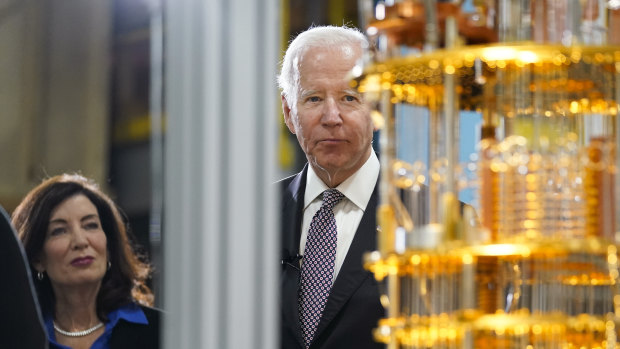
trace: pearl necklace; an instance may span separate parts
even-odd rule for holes
[[[103,326],[104,324],[101,322],[92,327],[85,330],[73,332],[66,331],[59,328],[55,322],[53,322],[53,326],[56,331],[65,336],[72,337],[80,337],[88,335],[92,333]]]

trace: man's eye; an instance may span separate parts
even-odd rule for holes
[[[358,100],[358,98],[354,96],[350,95],[346,95],[348,96],[345,96],[345,100],[348,102],[353,102]]]
[[[309,102],[319,102],[320,100],[320,98],[316,96],[310,96],[312,97],[308,97],[307,100]]]

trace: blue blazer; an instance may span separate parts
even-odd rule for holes
[[[376,213],[378,197],[376,185],[343,264],[330,292],[322,317],[317,328],[311,348],[358,349],[372,348],[383,349],[384,345],[374,341],[372,331],[377,327],[379,319],[385,316],[379,298],[379,288],[373,274],[363,268],[363,253],[376,250]],[[281,191],[281,232],[282,264],[280,305],[281,309],[281,348],[291,349],[296,348],[304,348],[299,319],[298,302],[298,291],[300,282],[299,251],[303,214],[304,194],[308,164],[301,172],[279,182]]]

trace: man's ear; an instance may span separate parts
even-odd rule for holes
[[[284,120],[286,125],[291,133],[296,134],[295,127],[293,122],[291,113],[291,109],[284,95],[282,95],[281,98],[282,108],[284,116]]]

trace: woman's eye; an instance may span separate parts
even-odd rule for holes
[[[66,231],[65,228],[55,228],[50,231],[50,235],[53,236],[59,235],[64,233]]]
[[[90,222],[92,223],[88,223],[84,226],[88,229],[97,229],[99,228],[99,224],[96,222]]]

